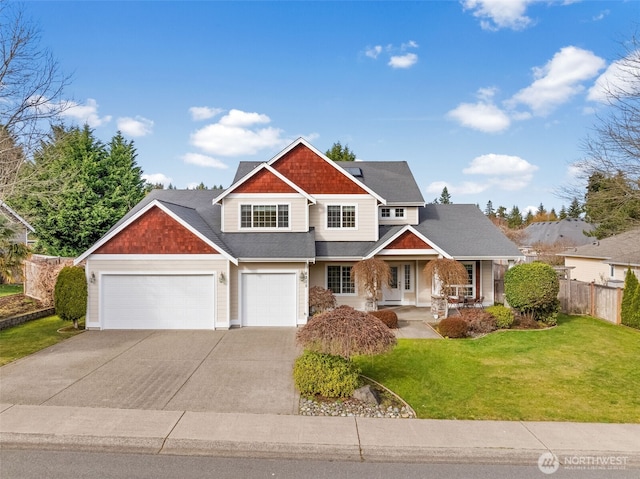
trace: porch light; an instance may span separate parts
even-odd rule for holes
[[[226,284],[227,281],[224,272],[221,272],[219,278],[219,282],[222,284]]]
[[[90,283],[95,283],[96,279],[95,273],[93,272],[92,271],[90,278]]]
[[[307,273],[305,271],[301,271],[300,274],[300,281],[304,283],[308,282],[307,281]]]

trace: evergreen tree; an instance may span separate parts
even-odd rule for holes
[[[560,220],[564,220],[568,215],[567,211],[564,205],[563,204],[559,213],[559,218]]]
[[[548,215],[548,221],[556,221],[558,220],[558,216],[554,208],[552,208]]]
[[[441,204],[450,204],[452,203],[451,198],[451,196],[448,191],[448,188],[445,186],[443,189],[438,201]]]
[[[491,217],[495,217],[496,215],[496,213],[493,207],[492,201],[490,199],[487,203],[484,213],[486,216]]]
[[[506,218],[508,226],[513,229],[518,228],[523,225],[523,220],[522,215],[517,205],[514,205]]]
[[[503,206],[499,206],[496,211],[496,216],[499,218],[506,219],[507,217],[507,208]]]
[[[531,210],[528,210],[524,220],[524,222],[527,226],[528,225],[534,222],[534,216]]]
[[[92,130],[87,126],[81,128],[54,127],[49,141],[43,143],[35,155],[33,163],[25,166],[23,174],[41,177],[43,181],[31,181],[33,187],[17,195],[14,201],[26,215],[36,231],[38,249],[48,254],[63,256],[77,256],[92,245],[132,207],[143,198],[147,191],[141,169],[135,165],[136,152],[132,142],[127,142],[119,132],[107,146],[95,138]]]
[[[325,155],[329,158],[334,161],[356,161],[356,155],[354,152],[350,151],[348,145],[342,146],[339,141],[334,143],[330,149],[325,152]]]
[[[629,325],[633,322],[633,318],[637,312],[634,309],[635,298],[638,293],[639,281],[629,266],[626,273],[621,308],[621,318],[622,324]]]
[[[580,217],[580,216],[583,212],[583,208],[578,199],[574,197],[572,201],[566,214],[569,218],[574,218],[576,219]]]

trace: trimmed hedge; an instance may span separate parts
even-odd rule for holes
[[[455,316],[453,317],[449,317],[441,320],[437,327],[440,334],[445,337],[452,338],[463,338],[467,336],[468,324],[462,317]]]
[[[84,268],[80,267],[65,266],[59,273],[56,282],[54,290],[54,305],[56,314],[62,319],[76,322],[80,319],[85,316],[87,307],[87,285]]]
[[[502,305],[495,305],[486,308],[486,311],[494,317],[496,321],[496,326],[500,329],[510,329],[514,321],[514,314],[513,310],[509,308]]]
[[[536,320],[542,321],[549,325],[555,325],[560,306],[558,297],[559,289],[559,281],[556,272],[550,265],[539,262],[518,264],[506,272],[504,277],[505,295],[507,302],[514,308],[525,314],[533,314]]]
[[[640,329],[640,284],[636,276],[630,268],[628,268],[625,279],[621,308],[621,321],[624,325]]]
[[[373,311],[369,312],[369,313],[382,321],[388,328],[393,329],[398,329],[398,319],[397,315],[394,311],[385,309],[383,310]]]
[[[463,319],[467,324],[467,333],[475,336],[476,335],[487,334],[497,329],[495,318],[488,312],[482,309],[471,308],[469,309],[462,309],[460,312]]]
[[[321,395],[328,398],[350,397],[359,384],[360,368],[354,363],[340,356],[314,352],[306,351],[296,359],[293,370],[294,382],[301,394],[305,396]]]

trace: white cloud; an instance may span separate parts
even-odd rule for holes
[[[223,112],[225,110],[218,108],[214,108],[203,106],[205,107],[190,107],[189,112],[191,115],[192,120],[196,121],[200,121],[212,118]]]
[[[572,46],[562,48],[544,67],[537,67],[533,69],[535,81],[529,86],[516,93],[507,104],[514,108],[519,104],[527,105],[535,115],[545,116],[560,105],[568,101],[575,95],[584,90],[583,82],[592,78],[605,66],[605,61],[591,52]]]
[[[472,11],[474,16],[480,19],[481,27],[486,30],[495,31],[504,28],[508,28],[514,30],[523,30],[532,24],[532,19],[525,15],[527,7],[534,0],[463,0],[463,9]]]
[[[483,183],[477,182],[466,181],[457,185],[453,185],[443,181],[435,181],[426,186],[426,191],[431,194],[437,195],[439,196],[442,192],[443,188],[446,186],[449,193],[453,195],[470,195],[482,193],[488,189],[490,185],[484,181]]]
[[[393,68],[409,68],[418,62],[418,58],[417,54],[412,53],[406,53],[408,54],[397,56],[392,56],[387,64]]]
[[[447,116],[457,121],[463,126],[489,133],[495,133],[503,131],[509,128],[511,122],[509,116],[502,110],[492,103],[481,101],[477,103],[463,103],[453,110],[448,112]]]
[[[195,165],[199,166],[208,167],[219,169],[226,169],[229,167],[219,160],[209,156],[197,153],[187,153],[182,156],[182,160],[186,163]]]
[[[606,103],[612,94],[616,96],[624,96],[625,91],[630,91],[629,85],[637,81],[640,76],[640,70],[638,60],[640,57],[640,51],[634,51],[626,58],[613,62],[597,79],[595,83],[589,90],[587,98],[592,101]]]
[[[413,40],[408,41],[408,42],[401,44],[401,50],[403,50],[403,51],[409,48],[418,48],[418,46],[419,46],[417,42]]]
[[[592,17],[592,20],[595,21],[599,21],[603,19],[610,14],[610,10],[606,9],[602,11],[597,15]]]
[[[272,149],[278,147],[284,147],[290,140],[282,138],[283,130],[271,127],[260,127],[271,122],[267,115],[242,111],[234,109],[220,119],[219,122],[208,125],[192,133],[189,143],[209,154],[220,156],[229,156],[252,155],[264,149]]]
[[[112,118],[109,114],[101,118],[98,113],[98,105],[95,99],[89,98],[84,105],[71,101],[64,102],[62,116],[73,119],[82,124],[88,124],[90,127],[95,128],[111,121]]]
[[[375,59],[381,54],[382,50],[382,46],[378,45],[375,46],[370,48],[365,49],[365,55],[368,57]]]
[[[149,183],[154,184],[162,184],[165,188],[172,182],[172,178],[165,175],[161,173],[156,173],[154,174],[142,174],[142,178]]]
[[[490,153],[476,157],[471,162],[469,167],[463,169],[463,174],[476,174],[492,176],[511,176],[532,175],[538,168],[538,167],[517,156]]]
[[[124,134],[128,136],[139,137],[145,136],[151,134],[153,131],[154,122],[141,116],[136,116],[135,118],[125,117],[118,118],[117,123],[117,128]]]

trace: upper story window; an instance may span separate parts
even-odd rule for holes
[[[386,219],[399,218],[405,218],[405,208],[397,208],[381,207],[380,210],[380,218]]]
[[[353,205],[329,205],[327,208],[327,228],[356,228],[356,207]]]
[[[244,204],[240,206],[240,224],[241,228],[289,228],[289,205],[284,204],[274,205],[252,205]]]

